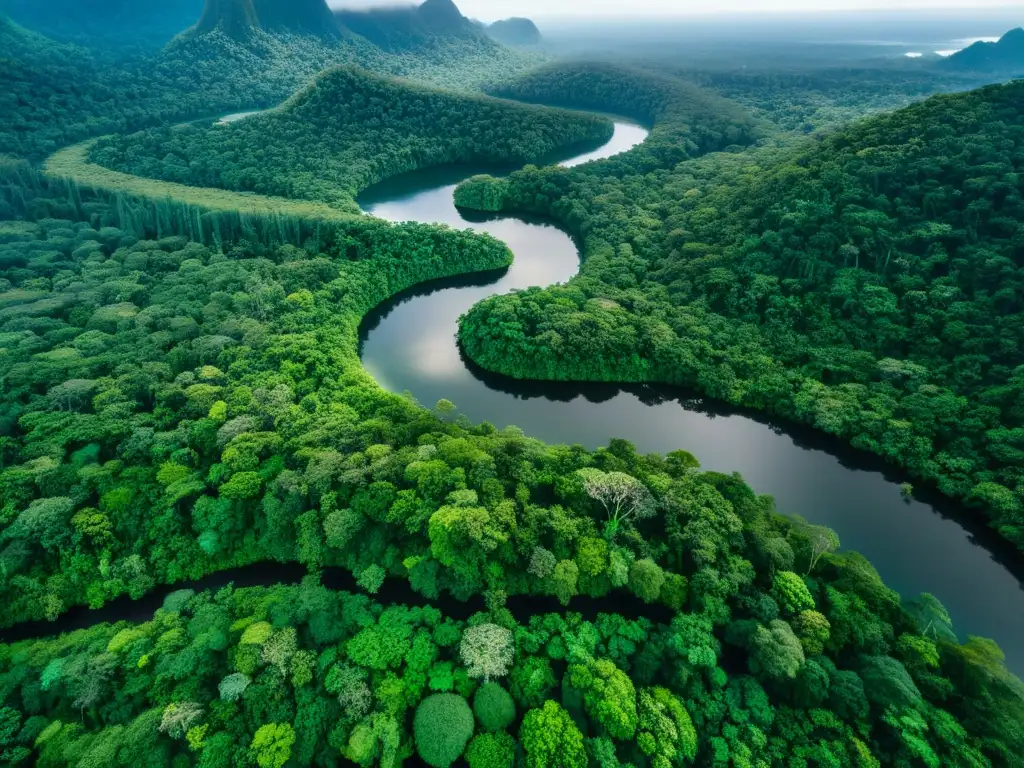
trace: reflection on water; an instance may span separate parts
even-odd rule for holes
[[[648,131],[640,126],[627,123],[617,123],[614,136],[609,143],[590,152],[583,153],[559,163],[566,167],[575,167],[589,162],[606,158],[627,151],[643,142],[648,135]]]
[[[484,372],[462,359],[455,337],[458,318],[482,298],[516,289],[568,281],[578,270],[578,252],[572,240],[559,229],[540,221],[461,215],[451,200],[457,182],[482,169],[456,168],[412,173],[374,188],[359,201],[365,211],[388,220],[434,222],[486,232],[507,242],[516,259],[508,270],[442,281],[410,290],[380,308],[363,322],[361,355],[365,368],[392,392],[409,391],[426,406],[447,397],[471,420],[519,426],[529,435],[550,442],[602,446],[615,436],[631,440],[641,452],[665,452],[682,448],[697,455],[705,469],[739,473],[759,492],[773,495],[780,510],[835,528],[846,548],[862,551],[889,585],[908,597],[931,591],[947,606],[960,632],[997,639],[1015,672],[1024,673],[1024,592],[1021,579],[1005,563],[1014,562],[1008,546],[987,529],[965,521],[961,509],[934,499],[903,501],[897,478],[878,461],[810,431],[780,426],[763,415],[737,411],[702,399],[699,395],[655,387],[521,382]],[[643,137],[642,128],[620,124],[602,157],[624,150]]]

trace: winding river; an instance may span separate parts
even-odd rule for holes
[[[976,635],[995,639],[1006,653],[1009,668],[1024,676],[1024,579],[1019,556],[992,532],[971,520],[955,505],[938,498],[903,500],[897,476],[879,461],[811,431],[775,423],[761,415],[719,406],[693,393],[657,387],[518,382],[482,371],[463,358],[456,342],[457,319],[477,302],[495,293],[568,281],[579,269],[579,253],[571,237],[548,223],[508,217],[466,217],[452,204],[455,185],[474,173],[497,170],[462,166],[413,172],[377,185],[359,198],[365,212],[387,220],[439,223],[486,232],[506,242],[516,258],[509,269],[423,285],[397,296],[363,320],[361,353],[364,366],[385,387],[396,392],[408,391],[427,406],[447,397],[471,420],[519,426],[529,435],[551,442],[600,447],[616,436],[630,440],[642,452],[665,452],[682,448],[697,456],[705,469],[739,473],[759,492],[773,495],[780,510],[835,529],[845,548],[859,550],[874,564],[887,584],[909,598],[926,591],[935,594],[947,607],[961,636]],[[0,642],[54,634],[104,621],[147,620],[169,592],[183,588],[214,589],[232,582],[239,586],[297,583],[305,572],[300,566],[266,563],[217,574],[195,583],[158,588],[138,602],[123,597],[96,611],[75,607],[54,623],[36,622],[0,630]],[[635,125],[616,121],[614,137],[604,146],[561,161],[572,166],[622,153],[644,140],[647,131]],[[379,598],[386,602],[423,603],[407,584],[389,580]],[[545,598],[521,597],[509,601],[515,614],[559,609]],[[330,568],[323,576],[327,586],[356,590],[351,574]],[[455,616],[467,615],[478,606],[443,599],[444,609]],[[636,601],[609,599],[617,612],[633,615]],[[573,610],[595,614],[601,603],[573,600]]]
[[[455,185],[479,169],[462,167],[423,170],[400,176],[371,188],[358,199],[365,212],[387,220],[439,223],[486,232],[506,242],[516,256],[509,270],[419,286],[383,305],[364,321],[361,355],[365,367],[386,389],[409,392],[427,406],[447,397],[472,421],[488,421],[499,427],[515,425],[543,441],[600,447],[616,436],[633,442],[641,452],[665,452],[682,448],[696,455],[705,469],[740,473],[757,492],[774,495],[779,510],[833,528],[846,548],[860,551],[874,564],[887,584],[908,598],[930,591],[946,605],[960,634],[995,638],[1005,652],[1010,669],[1024,675],[1024,581],[1010,546],[942,499],[904,500],[899,492],[902,479],[874,459],[812,432],[776,424],[761,415],[720,407],[691,393],[645,386],[626,387],[520,382],[480,371],[462,356],[456,341],[457,319],[477,302],[495,293],[565,282],[577,273],[580,255],[572,239],[558,228],[542,222],[504,217],[468,217],[453,206]],[[637,126],[617,121],[614,137],[598,150],[563,162],[568,166],[624,152],[645,138],[646,132]]]

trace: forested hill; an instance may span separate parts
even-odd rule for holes
[[[127,0],[0,0],[0,14],[5,13],[24,26],[55,38],[92,46],[128,45],[133,46],[161,46],[183,31],[193,26],[202,17],[225,19],[227,26],[231,27],[240,22],[259,26],[268,31],[318,36],[327,39],[337,39],[343,33],[325,0],[184,0],[155,0],[151,3]],[[256,18],[250,18],[250,4]]]
[[[311,36],[327,42],[335,41],[343,37],[343,29],[324,0],[207,0],[199,23],[187,34],[204,35],[218,30],[232,39],[244,41],[253,36],[257,30],[290,35]]]
[[[88,137],[180,121],[194,116],[278,104],[323,68],[325,61],[347,62],[358,57],[372,63],[377,53],[369,43],[353,41],[329,49],[315,38],[279,38],[259,31],[243,40],[233,40],[219,29],[209,34],[179,36],[162,51],[144,58],[123,61],[118,55],[100,47],[88,48],[57,42],[23,28],[0,15],[0,153],[39,161],[65,146]]]
[[[1008,32],[997,42],[979,41],[944,60],[942,64],[946,69],[965,71],[988,72],[1011,72],[1019,76],[1024,76],[1024,28],[1017,28]]]
[[[611,137],[610,121],[572,112],[518,104],[485,96],[465,96],[377,76],[350,67],[330,70],[275,111],[227,126],[209,124],[159,129],[103,140],[94,148],[92,159],[104,166],[142,176],[198,186],[250,191],[316,200],[354,211],[353,197],[368,185],[400,172],[452,162],[522,163],[540,159],[559,147]]]
[[[182,121],[194,117],[278,105],[328,66],[357,63],[370,70],[461,90],[479,91],[480,82],[533,67],[535,56],[511,50],[494,42],[445,38],[435,47],[420,52],[389,53],[358,36],[337,29],[341,39],[333,39],[330,27],[324,34],[312,34],[310,25],[296,26],[303,19],[314,20],[318,16],[290,16],[294,30],[280,29],[269,15],[268,30],[251,12],[252,0],[210,0],[210,17],[197,11],[176,31],[193,30],[142,56],[125,57],[122,50],[99,44],[87,48],[54,40],[20,26],[0,13],[0,153],[39,161],[70,144],[90,137]]]
[[[527,18],[520,18],[516,17],[497,21],[485,27],[489,36],[507,45],[535,45],[542,42],[542,35],[534,22]]]
[[[375,8],[365,10],[341,9],[334,11],[341,25],[388,51],[403,52],[440,46],[456,41],[482,48],[493,49],[498,46],[486,34],[462,14],[451,0],[427,0],[420,5]]]
[[[621,168],[522,172],[513,176],[505,206],[557,215],[588,238],[582,277],[564,288],[494,299],[474,309],[461,330],[464,345],[476,362],[512,375],[557,378],[657,380],[696,386],[723,400],[758,407],[830,432],[905,467],[950,494],[979,505],[1006,537],[1024,549],[1024,515],[1018,495],[1024,481],[1024,253],[1024,81],[951,96],[942,96],[810,141],[796,151],[745,156],[714,156],[655,175],[640,176],[645,162],[638,157],[634,175],[619,179]]]
[[[328,40],[338,39],[345,33],[325,0],[254,0],[255,9],[261,25],[265,30],[315,36]]]
[[[604,165],[604,169],[619,168],[625,172],[638,164],[649,169],[670,167],[681,160],[734,145],[750,144],[760,133],[760,126],[744,108],[682,79],[624,65],[599,62],[555,62],[498,85],[491,89],[492,94],[517,100],[612,113],[631,118],[653,129],[646,142],[630,154],[627,166],[622,159],[614,158]]]
[[[260,23],[253,4],[253,0],[206,0],[202,15],[195,27],[190,30],[188,34],[203,35],[219,32],[234,40],[245,41],[260,30]]]
[[[0,0],[0,15],[6,14],[22,25],[60,40],[95,46],[145,46],[155,48],[161,46],[183,30],[195,23],[204,7],[204,0],[154,0],[143,2],[136,0]]]
[[[0,14],[0,153],[39,160],[67,144],[98,133],[122,130],[130,126],[140,127],[155,119],[172,119],[176,116],[184,116],[200,102],[216,103],[221,95],[215,88],[203,93],[170,91],[168,80],[151,66],[143,70],[136,66],[118,64],[102,51],[54,41],[20,26]]]
[[[482,37],[388,53],[355,35],[339,40],[255,29],[242,2],[243,39],[228,37],[221,24],[132,63],[0,25],[0,151],[29,159],[0,161],[0,626],[64,619],[71,606],[95,607],[250,565],[268,583],[283,577],[264,563],[285,563],[308,573],[301,584],[175,592],[149,617],[0,646],[0,765],[21,768],[274,768],[467,764],[470,768],[1013,767],[1024,752],[1024,691],[992,640],[958,637],[950,614],[929,594],[905,601],[829,529],[785,516],[737,476],[703,471],[690,453],[642,454],[622,439],[600,449],[544,444],[513,428],[471,423],[443,399],[432,410],[378,385],[359,362],[359,326],[370,310],[423,282],[508,267],[513,255],[501,241],[471,231],[345,215],[325,206],[178,188],[173,196],[142,178],[95,185],[39,172],[33,164],[66,142],[157,124],[163,126],[100,143],[94,157],[139,173],[328,201],[350,212],[355,189],[387,174],[452,159],[524,162],[560,145],[610,135],[607,119],[427,88],[345,67],[310,76],[345,57],[468,88],[530,60]],[[936,430],[935,466],[984,478],[976,497],[1014,501],[1012,479],[976,469],[971,450],[1015,467],[1020,413],[1011,363],[982,360],[994,334],[1007,361],[1017,347],[1015,282],[1020,252],[1020,94],[953,99],[871,134],[870,123],[790,154],[765,148],[688,158],[756,140],[759,126],[740,108],[678,80],[632,69],[583,70],[571,89],[553,76],[538,97],[584,98],[656,125],[647,147],[576,170],[534,167],[514,176],[496,202],[560,217],[585,245],[584,277],[567,287],[500,298],[462,330],[524,374],[681,379],[726,400],[757,404],[893,451],[933,449],[922,430]],[[887,343],[914,310],[904,343],[925,361],[938,345],[958,344],[944,376],[1005,378],[972,401],[945,390],[914,360],[876,359],[870,344]],[[226,126],[181,119],[285,101],[279,109]],[[341,567],[360,595],[328,590],[325,574]],[[430,24],[453,22],[450,3],[430,0]],[[911,189],[906,204],[891,188],[894,173]],[[988,337],[992,305],[1007,311]],[[792,316],[817,311],[796,333]],[[63,152],[66,170],[87,151]]]

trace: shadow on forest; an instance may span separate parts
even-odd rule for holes
[[[620,384],[600,382],[581,382],[520,380],[486,370],[478,365],[461,351],[460,355],[467,370],[490,389],[503,392],[519,399],[539,398],[567,403],[582,397],[592,403],[606,403],[624,393],[631,394],[647,407],[676,402],[682,409],[712,418],[743,418],[760,424],[778,435],[788,437],[800,450],[824,452],[835,458],[842,468],[852,471],[879,473],[888,482],[899,484],[907,481],[908,475],[878,455],[857,449],[839,437],[749,407],[735,406],[709,398],[695,390],[659,384]],[[1007,568],[1024,585],[1024,558],[1009,540],[1001,536],[964,505],[942,493],[933,485],[917,481],[913,495],[914,499],[929,506],[942,518],[952,520],[966,530],[971,541],[989,551],[995,561]]]
[[[227,570],[193,581],[156,587],[136,601],[125,594],[96,609],[80,606],[71,609],[53,621],[32,621],[0,629],[0,643],[9,643],[61,634],[103,623],[129,622],[140,623],[151,619],[155,611],[161,608],[167,596],[180,590],[215,591],[232,585],[236,588],[300,584],[311,572],[299,563],[265,562]],[[600,614],[615,614],[631,620],[646,618],[655,623],[669,624],[675,612],[661,604],[646,604],[624,589],[599,598],[582,595],[574,597],[567,608],[554,597],[539,595],[514,595],[507,598],[506,607],[519,622],[526,623],[532,615],[573,612],[592,622]],[[475,614],[487,610],[483,597],[478,595],[463,602],[447,594],[431,599],[413,590],[407,580],[390,577],[372,598],[379,604],[438,608],[446,617],[465,621]],[[329,589],[357,594],[363,592],[352,573],[343,567],[328,567],[319,571],[320,583]]]

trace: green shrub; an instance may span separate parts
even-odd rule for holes
[[[492,732],[500,731],[506,728],[515,720],[516,712],[514,699],[500,684],[489,682],[482,685],[476,692],[473,702],[473,710],[479,723],[484,730]]]
[[[784,571],[775,575],[772,591],[772,596],[784,612],[794,614],[807,610],[812,610],[816,607],[814,600],[802,578],[796,573]]]
[[[414,736],[418,754],[428,764],[437,768],[447,768],[461,756],[474,730],[474,719],[468,703],[462,697],[455,694],[435,694],[422,701],[417,709],[414,719]]]
[[[454,195],[455,204],[459,207],[489,212],[497,212],[502,210],[509,186],[507,181],[487,175],[477,175],[461,183],[457,188]]]
[[[512,768],[515,755],[515,742],[511,736],[506,733],[489,733],[476,736],[471,742],[466,752],[466,758],[470,768]]]

